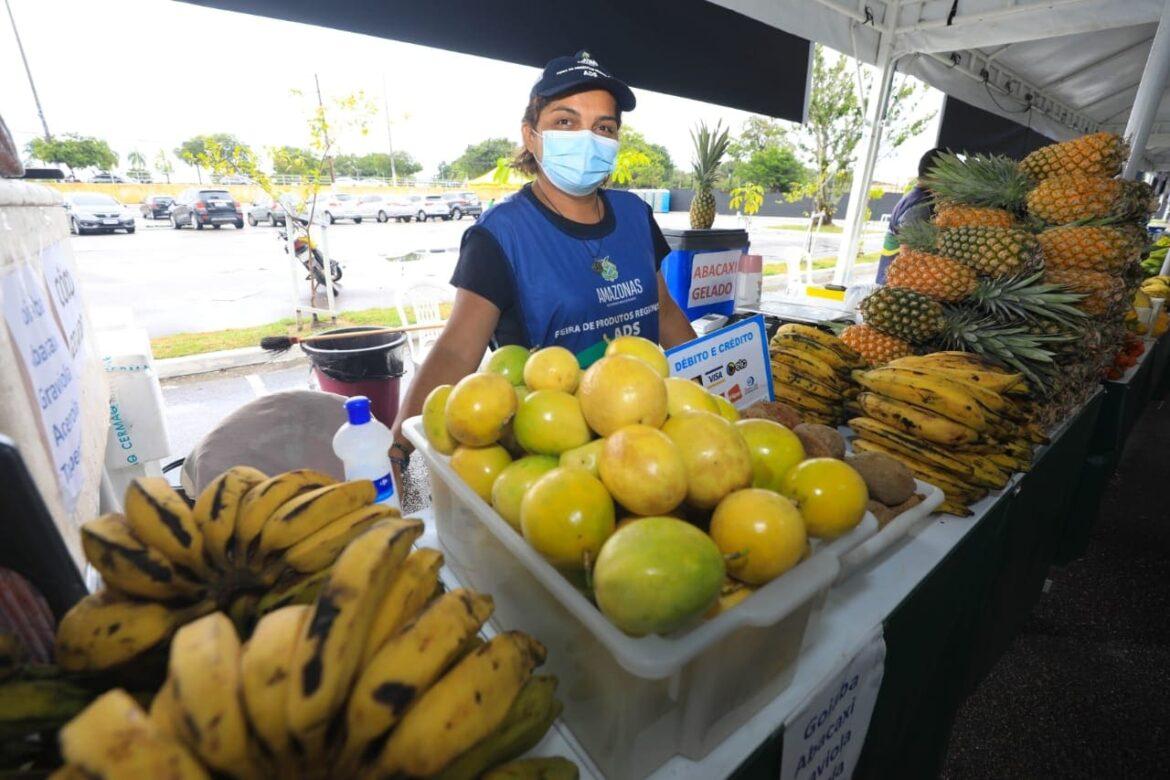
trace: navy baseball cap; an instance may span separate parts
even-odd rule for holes
[[[545,66],[541,77],[532,88],[531,97],[555,97],[583,85],[588,85],[608,91],[614,96],[620,109],[624,112],[634,110],[636,103],[635,96],[627,85],[609,74],[592,56],[586,49],[571,57],[559,57],[552,60]]]

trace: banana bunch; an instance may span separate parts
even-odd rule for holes
[[[1033,444],[1043,442],[1043,435],[1029,422],[1028,385],[1022,374],[1008,372],[966,352],[944,352],[904,357],[870,370],[853,372],[853,379],[862,389],[855,402],[861,415],[848,421],[856,436],[851,445],[856,452],[880,452],[903,462],[916,477],[940,487],[947,497],[940,511],[960,516],[972,514],[966,507],[987,495],[988,491],[1005,487],[1013,472],[1029,470]]]
[[[1170,276],[1153,276],[1146,279],[1141,283],[1140,290],[1150,298],[1170,298]]]
[[[770,342],[770,352],[774,394],[776,399],[795,408],[806,422],[837,426],[845,417],[844,406],[858,393],[850,377],[852,371],[862,366],[861,358],[857,353],[838,338],[815,327],[796,323],[786,323],[780,327]]]
[[[527,777],[544,763],[510,762],[538,743],[560,713],[554,677],[532,675],[545,658],[545,647],[524,633],[506,631],[484,642],[479,631],[494,609],[491,597],[460,589],[439,594],[438,572],[443,556],[433,549],[410,550],[423,529],[417,520],[383,517],[346,545],[310,603],[291,603],[263,615],[248,641],[241,641],[230,617],[216,611],[178,629],[170,646],[167,677],[146,712],[120,689],[102,696],[60,731],[60,748],[67,764],[60,777],[269,778],[273,777],[320,778],[404,777],[473,780],[498,767],[502,777]],[[552,762],[553,777],[576,778],[575,768]]]
[[[104,580],[105,590],[82,599],[62,620],[57,631],[56,660],[65,671],[101,671],[124,664],[164,645],[183,624],[220,609],[228,614],[245,635],[260,614],[285,605],[311,602],[317,595],[330,567],[347,544],[378,522],[399,516],[397,510],[373,503],[377,491],[369,480],[339,482],[320,472],[304,469],[269,477],[254,468],[237,465],[213,480],[191,506],[162,478],[137,478],[126,490],[123,514],[107,514],[83,524],[81,531],[84,554]]]

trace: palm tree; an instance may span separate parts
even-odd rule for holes
[[[155,157],[154,166],[156,171],[164,176],[167,184],[170,184],[170,175],[173,171],[173,166],[170,162],[164,149],[160,149]]]
[[[145,169],[146,165],[146,161],[143,155],[136,149],[128,154],[127,160],[131,168],[138,169]]]

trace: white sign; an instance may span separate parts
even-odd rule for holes
[[[671,375],[695,381],[710,392],[723,396],[740,410],[762,400],[773,401],[771,365],[768,350],[768,342],[763,315],[755,315],[676,347],[667,352]]]
[[[0,281],[0,295],[3,301],[4,316],[12,338],[13,346],[19,353],[50,452],[64,501],[71,512],[82,486],[80,381],[82,376],[74,367],[74,361],[54,319],[39,279],[28,263],[17,266]]]
[[[700,252],[693,255],[690,284],[685,308],[691,308],[730,301],[734,298],[735,282],[743,249],[733,249],[713,252]]]
[[[862,750],[884,673],[885,643],[881,625],[870,634],[840,673],[829,678],[784,725],[780,780],[847,780],[852,777]]]
[[[42,269],[46,286],[49,292],[71,356],[76,374],[80,376],[81,370],[79,362],[83,355],[83,348],[85,336],[83,308],[77,281],[78,277],[70,254],[64,242],[59,242],[45,250],[41,255]]]

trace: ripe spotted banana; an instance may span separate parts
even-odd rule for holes
[[[350,774],[343,768],[355,768],[361,763],[369,763],[378,757],[387,736],[410,706],[422,696],[453,662],[467,642],[474,637],[494,609],[491,597],[458,588],[442,596],[384,645],[363,669],[354,686],[346,712],[346,742],[342,754],[342,775]]]
[[[1004,373],[983,368],[961,366],[932,359],[933,355],[911,356],[899,358],[886,364],[885,367],[906,368],[924,371],[951,378],[971,386],[977,386],[998,394],[1006,393],[1023,379],[1023,375],[1018,373]]]
[[[829,366],[839,373],[847,376],[849,371],[854,367],[836,351],[800,334],[778,332],[770,343],[770,351],[793,352],[817,359]]]
[[[459,756],[496,730],[506,717],[514,700],[531,675],[532,669],[544,661],[545,649],[539,642],[520,632],[507,632],[496,636],[480,649],[465,658],[434,685],[408,710],[392,733],[377,761],[376,776],[429,777],[443,770]]]
[[[415,617],[432,598],[439,583],[439,571],[443,564],[443,554],[436,549],[422,548],[411,553],[393,577],[378,608],[367,638],[361,663],[362,668],[366,667],[374,655],[399,628]]]
[[[434,780],[476,780],[486,771],[520,756],[538,744],[560,713],[562,707],[555,697],[556,677],[542,675],[531,678],[520,691],[499,728],[447,766]]]
[[[344,702],[356,674],[370,626],[392,576],[409,552],[412,544],[424,529],[420,520],[400,519],[382,520],[352,542],[339,557],[317,599],[311,616],[306,622],[290,663],[291,677],[287,707],[289,729],[295,742],[294,749],[308,760],[321,760],[324,755],[326,730]]]
[[[1010,473],[1003,470],[987,456],[971,453],[956,453],[957,458],[971,465],[973,472],[968,481],[972,484],[992,489],[1002,489],[1010,479]]]
[[[993,463],[999,469],[1010,473],[1015,472],[1026,472],[1030,470],[1031,465],[1029,461],[1016,458],[1006,453],[989,453],[985,457]]]
[[[930,443],[915,438],[890,425],[868,417],[859,417],[848,420],[849,427],[862,439],[882,445],[896,452],[919,459],[925,463],[961,479],[970,477],[973,473],[973,467],[949,452]]]
[[[778,329],[776,334],[789,334],[800,335],[836,352],[842,359],[852,367],[860,366],[862,362],[861,356],[839,338],[816,327],[800,323],[784,323]]]
[[[930,483],[941,489],[949,500],[955,500],[964,503],[970,503],[979,499],[986,495],[986,489],[969,483],[932,467],[919,460],[871,441],[855,440],[853,444],[854,452],[880,452],[902,462],[917,478]]]
[[[226,572],[233,562],[231,543],[240,507],[246,494],[254,487],[267,479],[266,475],[257,469],[245,466],[236,466],[225,471],[205,488],[197,500],[192,511],[193,517],[203,536],[204,552],[213,567]]]
[[[246,559],[261,533],[265,523],[271,515],[285,503],[300,495],[322,487],[337,483],[335,479],[327,474],[309,469],[300,469],[274,476],[257,485],[245,495],[238,512],[231,546],[233,558],[237,566]]]
[[[165,778],[169,780],[207,780],[209,774],[180,743],[159,733],[133,698],[122,689],[114,689],[95,699],[88,708],[62,728],[59,734],[61,753],[67,763],[85,772],[87,777],[110,778]]]
[[[974,515],[973,511],[961,503],[950,501],[949,500],[941,503],[936,511],[940,513],[949,514],[959,517],[968,517]]]
[[[203,586],[180,575],[168,558],[142,542],[134,533],[122,515],[108,514],[82,524],[81,532],[82,546],[87,559],[97,570],[106,584],[124,593],[148,599],[161,600],[201,596]]]
[[[371,480],[356,480],[322,487],[294,498],[282,505],[265,523],[260,536],[258,552],[260,556],[291,547],[339,518],[373,503],[377,493]]]
[[[126,489],[124,511],[128,524],[142,542],[158,551],[179,568],[179,573],[192,581],[202,579],[208,570],[203,555],[203,539],[187,504],[169,484],[165,478],[157,477],[135,478]]]
[[[182,713],[175,698],[171,680],[167,678],[152,699],[149,711],[149,719],[159,733],[173,739],[181,741],[180,724]]]
[[[866,371],[853,372],[855,381],[864,388],[880,395],[907,403],[933,412],[977,431],[986,431],[990,426],[990,421],[979,402],[959,383],[923,372],[900,369],[879,368]]]
[[[263,617],[242,650],[240,661],[240,672],[243,701],[248,718],[263,748],[275,760],[286,754],[289,748],[289,732],[287,726],[287,705],[290,680],[290,662],[295,645],[312,610],[310,605],[294,605],[277,610]]]
[[[240,691],[240,643],[233,624],[225,614],[216,612],[181,627],[172,641],[168,670],[175,705],[180,713],[177,726],[183,741],[208,766],[230,776],[247,779],[265,777],[250,737]]]
[[[261,616],[286,606],[301,604],[310,604],[314,602],[329,576],[331,570],[327,568],[316,572],[305,575],[297,575],[279,583],[276,587],[263,595],[257,605],[257,613]]]
[[[348,513],[331,522],[281,553],[276,554],[276,559],[268,570],[278,576],[286,568],[298,573],[306,574],[322,570],[332,564],[349,542],[363,533],[377,521],[399,516],[398,510],[382,505],[375,504],[365,506]],[[276,576],[271,576],[271,580],[275,582]]]
[[[772,365],[779,363],[787,365],[800,373],[816,380],[838,391],[842,390],[848,385],[833,367],[812,355],[791,351],[773,349],[769,351]]]
[[[794,406],[800,411],[811,412],[829,418],[836,416],[840,410],[840,402],[829,402],[811,395],[795,386],[785,384],[773,380],[773,393],[776,399]]]
[[[209,600],[184,608],[172,608],[156,602],[133,600],[110,591],[103,591],[86,596],[72,607],[59,623],[56,640],[56,661],[65,671],[85,671],[106,669],[125,662],[166,640],[184,623],[215,608]]]
[[[939,444],[948,445],[977,442],[980,437],[978,431],[933,412],[871,392],[865,392],[858,395],[857,402],[865,415],[876,419],[912,435]]]
[[[0,687],[0,731],[6,740],[17,741],[26,734],[48,730],[54,730],[86,708],[92,699],[93,694],[91,690],[58,674],[47,678],[24,676],[4,681]]]
[[[1016,459],[1021,461],[1030,462],[1033,454],[1033,445],[1029,442],[1021,438],[1010,438],[1002,441],[1003,453]]]
[[[839,403],[842,398],[842,393],[804,374],[784,363],[774,363],[772,368],[773,374],[773,384],[778,383],[798,389],[829,404]]]

